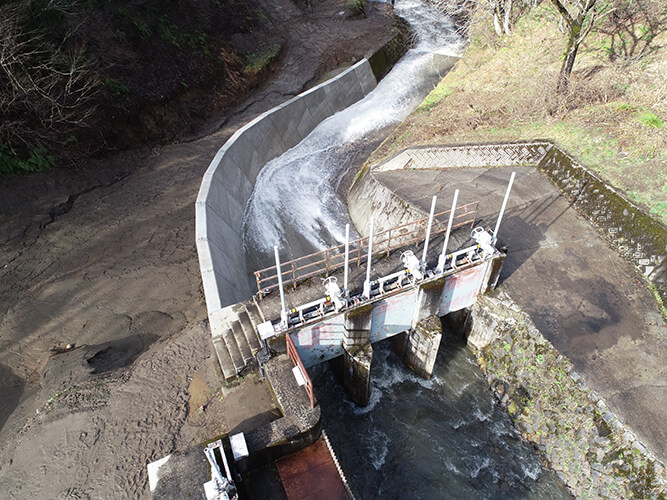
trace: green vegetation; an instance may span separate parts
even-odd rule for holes
[[[20,172],[24,173],[37,172],[52,169],[56,164],[56,159],[53,155],[49,154],[47,150],[40,146],[34,146],[28,149],[28,154],[26,158],[22,158],[12,153],[7,146],[0,144],[0,176],[15,172]]]
[[[438,104],[446,97],[450,95],[454,92],[454,89],[445,84],[442,81],[434,90],[430,92],[423,102],[419,105],[418,109],[424,111],[429,111]]]
[[[664,122],[657,116],[649,110],[643,110],[637,114],[637,118],[639,122],[649,127],[659,129],[664,127]]]
[[[131,93],[130,87],[118,79],[106,77],[103,81],[104,86],[109,90],[109,92],[116,96],[127,95]]]
[[[366,0],[352,0],[347,4],[348,12],[348,17],[357,17],[365,15],[366,4]]]
[[[404,121],[373,154],[369,162],[376,163],[411,145],[550,139],[654,216],[667,224],[667,193],[663,190],[667,177],[667,141],[663,119],[667,114],[664,62],[667,57],[667,29],[664,12],[656,11],[656,3],[642,1],[642,6],[654,15],[647,20],[634,11],[634,7],[619,0],[615,5],[617,15],[602,19],[581,44],[566,93],[557,94],[556,87],[563,60],[564,39],[558,25],[558,13],[550,3],[543,3],[521,17],[514,19],[511,36],[498,36],[489,19],[475,19],[470,28],[470,43],[463,57],[415,112]]]
[[[246,57],[246,63],[244,69],[247,72],[251,74],[256,74],[260,72],[264,69],[277,58],[282,47],[281,43],[275,43],[254,54],[252,54]]]

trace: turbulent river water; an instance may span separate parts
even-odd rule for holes
[[[372,371],[371,403],[361,409],[349,401],[328,366],[324,364],[311,370],[323,416],[323,421],[354,491],[361,498],[569,498],[567,491],[554,475],[542,467],[536,454],[520,439],[506,414],[495,402],[470,352],[451,335],[443,340],[433,377],[427,381],[414,376],[402,363],[386,342],[375,344]],[[442,55],[457,55],[463,46],[445,18],[418,0],[396,0],[395,12],[409,22],[417,36],[417,43],[365,99],[326,120],[298,145],[266,165],[259,176],[246,212],[244,235],[249,267],[255,269],[272,265],[272,245],[280,245],[282,258],[296,257],[342,242],[345,224],[350,221],[347,210],[338,193],[339,183],[358,155],[368,149],[369,136],[376,140],[408,115],[440,79],[444,67]]]

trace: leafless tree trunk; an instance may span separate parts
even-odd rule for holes
[[[566,27],[568,38],[568,42],[564,61],[561,67],[558,79],[556,90],[558,94],[563,94],[567,92],[570,78],[573,68],[577,53],[581,44],[593,27],[601,12],[596,5],[596,0],[576,0],[570,3],[565,3],[561,0],[550,0],[558,11]]]

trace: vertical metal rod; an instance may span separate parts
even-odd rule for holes
[[[344,277],[343,292],[347,298],[348,294],[349,296],[348,289],[348,278],[349,270],[348,272],[349,264],[349,232],[350,226],[348,222],[345,231],[345,245],[344,268]]]
[[[281,268],[278,246],[274,246],[274,253],[275,257],[279,288],[280,292],[281,306],[281,324],[287,325],[287,315],[283,285],[282,275]]]
[[[374,232],[374,218],[371,216],[370,223],[369,248],[368,250],[367,267],[366,279],[364,285],[363,294],[365,298],[370,298],[370,279],[372,259],[372,252]]]
[[[451,209],[445,239],[443,246],[442,255],[446,257],[448,243],[455,213],[456,209],[459,192],[458,188],[455,191]]]
[[[421,261],[423,267],[426,263],[427,253],[428,249],[431,231],[435,208],[436,204],[437,196],[433,196],[432,201],[429,217],[426,234],[424,245],[423,253]]]
[[[441,273],[445,271],[444,270],[447,252],[447,248],[456,208],[458,198],[459,190],[457,189],[454,194],[452,205],[444,242],[442,251],[439,257],[439,260],[437,268],[437,272]]]
[[[504,214],[510,193],[515,177],[515,172],[512,172],[508,186],[505,195],[499,215],[496,224],[493,234],[493,244],[495,245],[497,238],[498,231]]]

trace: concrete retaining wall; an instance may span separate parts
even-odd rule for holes
[[[374,173],[395,170],[426,169],[440,168],[504,166],[532,164],[537,165],[554,146],[550,143],[542,141],[499,144],[478,144],[451,146],[424,146],[409,148],[404,150],[380,164],[362,169],[351,187],[348,199],[348,207],[351,218],[360,234],[367,236],[370,229],[370,217],[374,217],[376,231],[383,231],[422,218],[429,217],[427,213],[399,197],[375,178]]]
[[[667,301],[667,229],[663,224],[647,215],[639,208],[550,141],[540,141],[491,144],[442,145],[414,147],[404,150],[380,164],[371,167],[365,166],[353,183],[348,199],[350,215],[360,233],[366,236],[369,230],[369,218],[375,216],[376,230],[381,231],[428,215],[398,196],[376,179],[373,173],[395,170],[526,165],[532,165],[544,172],[573,204],[597,227],[601,229],[620,254],[629,261],[654,284],[663,301]]]
[[[359,233],[365,237],[369,236],[370,228],[370,218],[374,216],[374,224],[375,232],[379,232],[427,217],[430,215],[402,199],[376,179],[372,172],[368,171],[355,180],[349,193],[348,200],[348,208],[351,219]]]
[[[265,164],[297,144],[326,118],[358,101],[374,89],[377,83],[368,61],[364,59],[336,77],[315,87],[258,117],[235,133],[217,153],[204,176],[196,203],[196,240],[205,295],[212,330],[220,317],[222,307],[248,299],[252,294],[246,271],[242,237],[242,225],[245,208],[253,189],[256,178]]]

